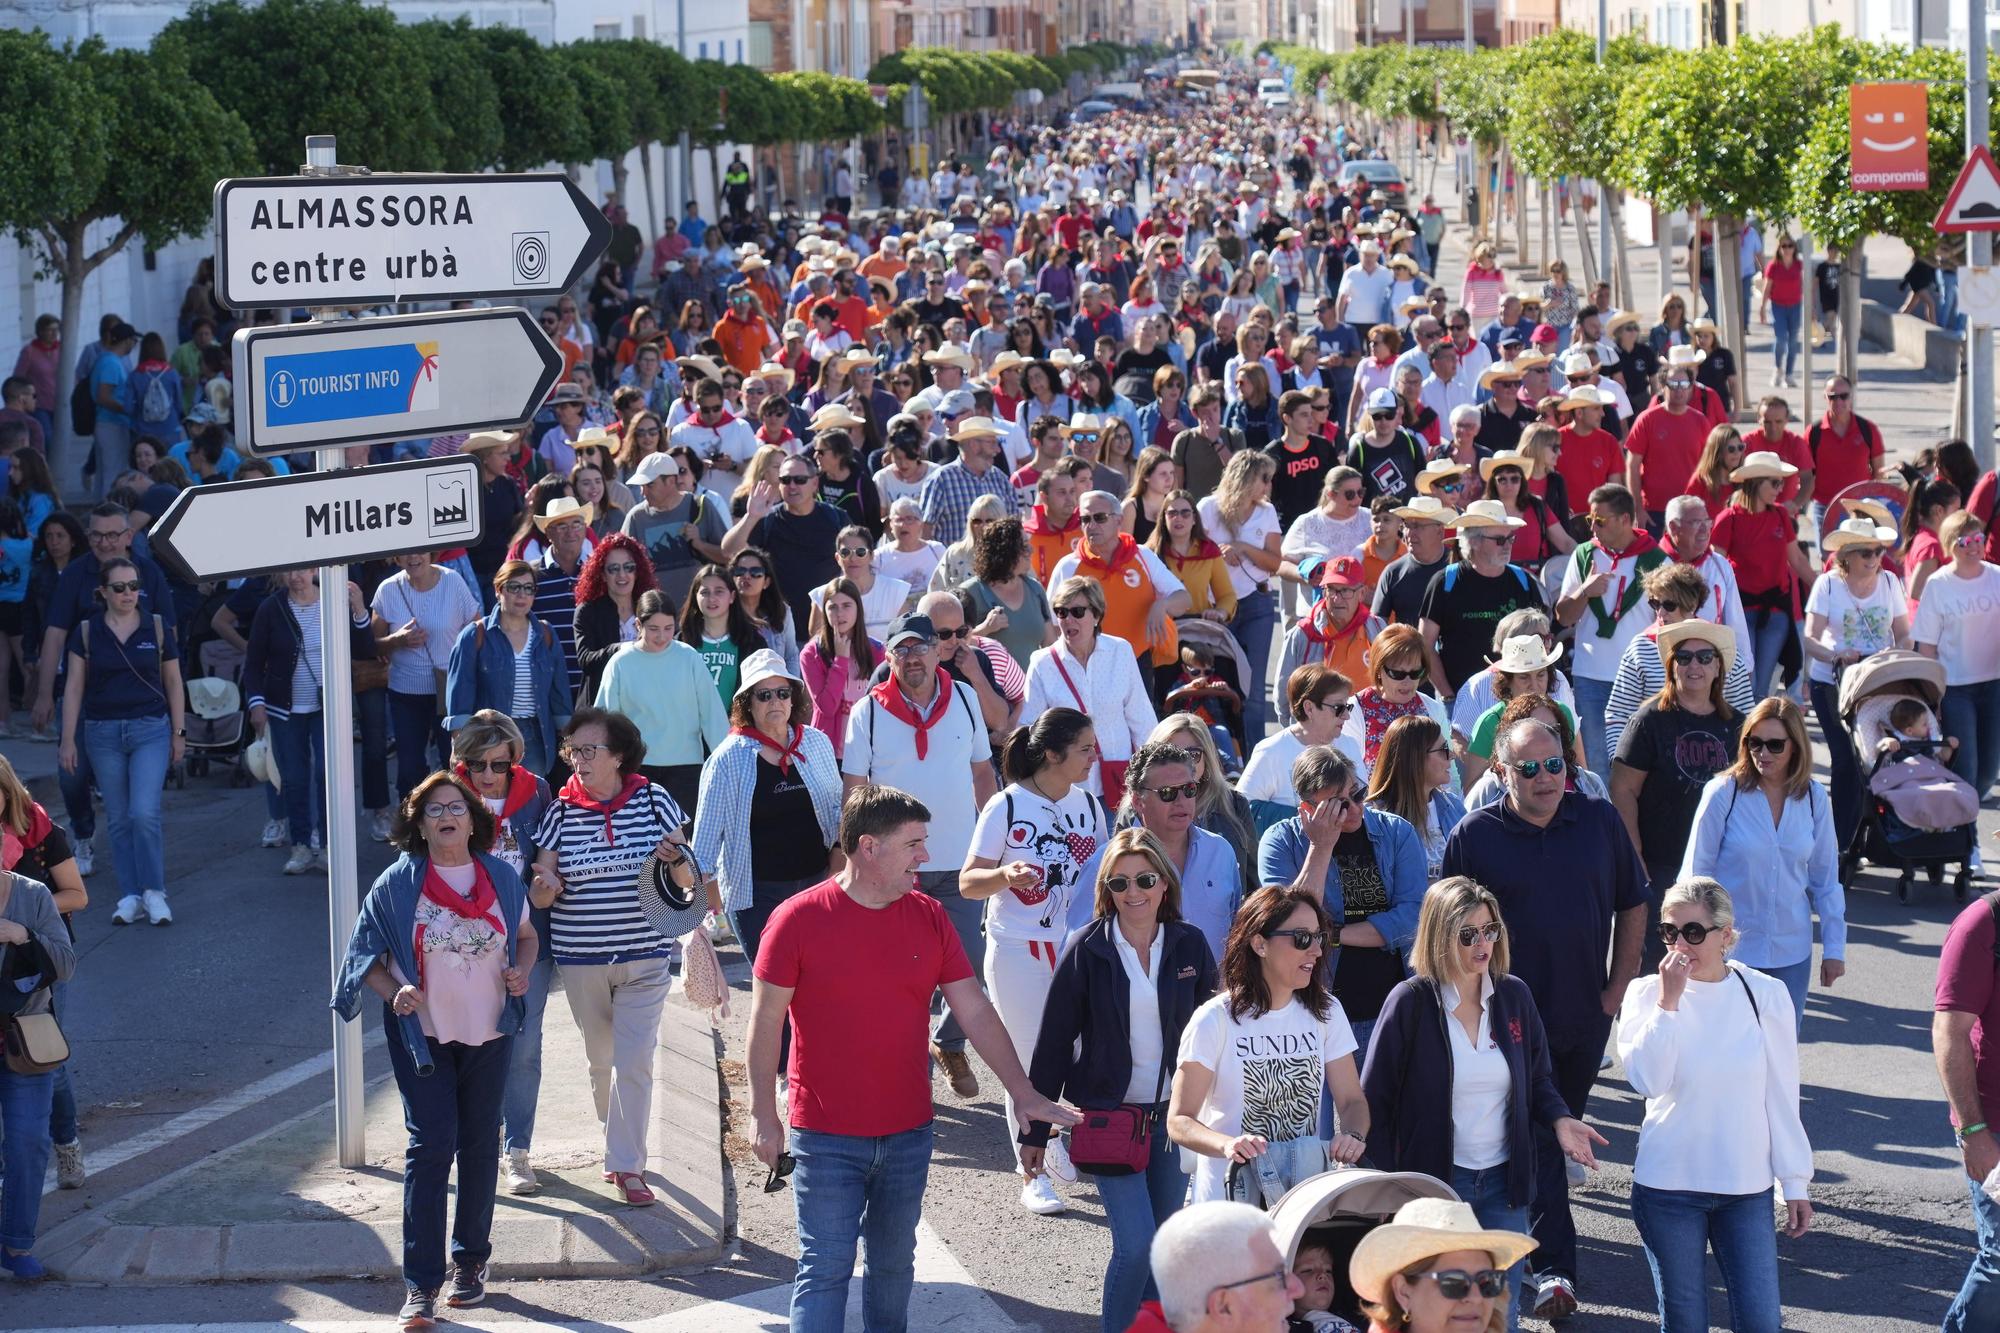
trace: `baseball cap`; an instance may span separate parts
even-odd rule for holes
[[[1535,326],[1531,336],[1531,343],[1553,343],[1557,341],[1559,336],[1557,330],[1551,325],[1544,323]]]
[[[926,615],[913,613],[897,617],[890,623],[884,642],[885,648],[892,649],[902,642],[913,639],[928,643],[935,643],[937,636],[933,621]]]
[[[1367,401],[1367,407],[1370,412],[1381,411],[1395,411],[1400,405],[1393,390],[1386,387],[1378,387],[1370,392]]]
[[[1360,587],[1365,581],[1365,572],[1361,561],[1353,556],[1341,556],[1326,562],[1319,571],[1315,582],[1317,587]]]
[[[642,486],[663,477],[678,476],[683,472],[679,461],[670,454],[662,452],[648,455],[642,459],[630,478],[632,484]]]

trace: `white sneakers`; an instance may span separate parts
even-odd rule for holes
[[[291,848],[282,873],[289,876],[304,874],[313,868],[314,853],[309,846],[295,844]]]
[[[86,1182],[87,1175],[79,1139],[66,1143],[53,1144],[58,1188],[64,1190],[80,1189]]]
[[[120,898],[112,916],[113,923],[121,925],[128,925],[137,923],[146,914],[141,899],[138,895],[127,895]]]
[[[155,926],[166,926],[171,924],[173,917],[165,892],[150,889],[143,894],[143,904],[145,912]]]
[[[73,854],[79,875],[87,877],[94,873],[94,838],[84,838],[74,840],[72,847]]]
[[[1048,1175],[1067,1184],[1075,1184],[1078,1180],[1078,1172],[1067,1151],[1065,1140],[1058,1134],[1052,1134],[1046,1146],[1044,1158],[1044,1168]]]
[[[260,846],[266,848],[276,848],[286,846],[289,840],[287,821],[280,819],[271,819],[266,822],[261,835]]]
[[[1038,1215],[1053,1215],[1066,1211],[1066,1204],[1056,1193],[1047,1176],[1043,1175],[1023,1184],[1020,1195],[1021,1204],[1026,1210]]]
[[[539,1181],[530,1163],[529,1153],[526,1149],[508,1150],[504,1155],[503,1168],[508,1193],[515,1195],[532,1195],[540,1190]]]
[[[392,832],[392,817],[389,809],[385,808],[371,812],[369,825],[370,835],[374,841],[386,843],[390,840]]]
[[[121,925],[130,925],[149,918],[157,927],[171,924],[173,918],[166,894],[157,890],[148,890],[142,897],[138,895],[126,895],[120,898],[112,916],[113,923]]]

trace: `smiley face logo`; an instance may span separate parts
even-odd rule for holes
[[[1866,147],[1875,151],[1887,153],[1900,153],[1908,150],[1916,144],[1918,138],[1911,132],[1892,140],[1882,140],[1865,131],[1859,141]],[[1904,126],[1907,120],[1906,111],[1896,110],[1892,111],[1875,111],[1864,114],[1861,121],[1869,127]],[[1877,129],[1877,133],[1897,131]]]

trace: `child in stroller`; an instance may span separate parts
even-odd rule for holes
[[[1872,750],[1884,763],[1891,754],[1933,755],[1942,763],[1948,764],[1957,747],[1957,739],[1941,737],[1937,720],[1923,700],[1913,697],[1901,697],[1888,700],[1872,700],[1863,704],[1857,715],[1857,725],[1864,750]],[[1884,702],[1888,704],[1886,712],[1876,706]]]
[[[1886,649],[1846,669],[1840,679],[1840,706],[1866,786],[1863,817],[1844,858],[1843,880],[1850,878],[1861,856],[1898,870],[1897,898],[1907,900],[1915,868],[1922,867],[1934,884],[1941,881],[1948,862],[1961,865],[1953,883],[1954,896],[1962,900],[1969,892],[1978,808],[1977,792],[1944,764],[1956,747],[1955,738],[1942,737],[1935,708],[1944,691],[1943,668],[1935,661],[1906,650]]]

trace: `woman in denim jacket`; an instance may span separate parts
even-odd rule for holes
[[[403,1329],[429,1327],[446,1274],[445,1207],[454,1160],[457,1165],[457,1213],[451,1241],[452,1281],[445,1301],[454,1308],[475,1305],[484,1297],[498,1169],[500,1121],[513,1037],[523,1022],[523,1000],[540,946],[520,876],[491,849],[497,822],[468,782],[436,772],[415,786],[397,814],[392,841],[405,853],[378,878],[361,908],[330,1006],[345,1019],[357,1017],[364,988],[381,998],[390,1058],[411,1131],[404,1169],[404,1272],[407,1295],[399,1317]]]
[[[451,650],[446,685],[445,729],[452,732],[465,725],[475,711],[490,708],[515,720],[526,746],[520,761],[533,772],[547,774],[555,755],[557,734],[573,713],[567,665],[552,628],[532,615],[537,583],[533,566],[517,559],[502,564],[493,577],[497,600],[492,612],[462,628]]]

